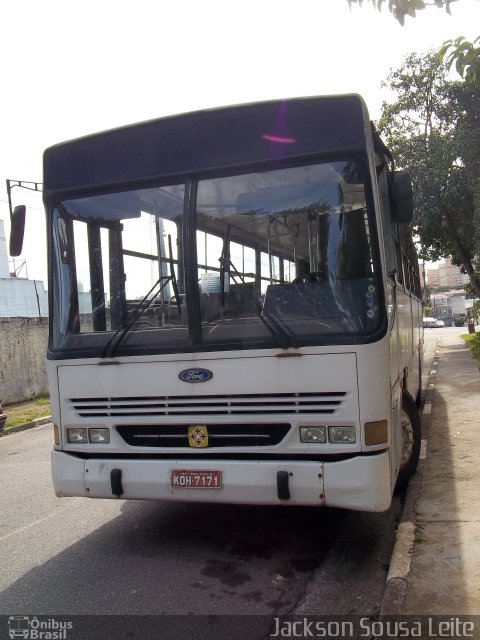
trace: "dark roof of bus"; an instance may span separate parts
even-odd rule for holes
[[[174,115],[98,133],[50,147],[44,152],[44,201],[71,193],[124,185],[135,182],[194,175],[226,167],[245,167],[277,159],[294,158],[332,152],[347,153],[364,150],[366,145],[366,132],[369,126],[367,110],[361,97],[355,94],[349,95],[296,98],[231,106]]]

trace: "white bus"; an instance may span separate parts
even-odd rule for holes
[[[51,464],[56,495],[228,503],[330,506],[369,511],[388,510],[395,487],[405,483],[417,464],[420,442],[419,412],[423,331],[418,263],[411,236],[412,197],[408,175],[394,170],[393,159],[370,122],[364,102],[356,95],[293,99],[235,106],[168,117],[73,140],[47,149],[44,155],[44,200],[48,223],[50,322],[48,365],[55,438]]]

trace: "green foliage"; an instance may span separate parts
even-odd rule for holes
[[[380,11],[383,5],[387,4],[389,10],[402,26],[404,24],[405,18],[407,15],[413,18],[416,17],[417,11],[421,11],[433,4],[439,8],[445,8],[446,12],[450,14],[450,5],[457,0],[433,0],[433,2],[428,2],[424,0],[370,0],[371,4],[378,10]],[[362,6],[364,0],[347,0],[350,6],[353,4],[357,4]]]
[[[465,285],[458,285],[454,286],[431,286],[430,288],[432,292],[437,293],[442,293],[452,291],[461,291],[465,290]]]
[[[46,400],[46,401],[50,402],[50,396],[48,388],[43,389],[43,390],[36,394],[35,399],[35,400],[38,404],[42,404],[42,401]]]
[[[480,94],[478,90],[462,82],[448,81],[448,69],[438,52],[431,52],[425,55],[410,54],[400,68],[391,72],[385,84],[398,96],[393,104],[384,103],[378,127],[397,160],[399,167],[408,171],[411,175],[414,188],[414,221],[420,241],[422,257],[433,261],[451,254],[453,262],[469,275],[473,291],[480,297],[480,265],[478,261],[480,242],[480,128]]]
[[[472,350],[472,354],[475,359],[480,360],[480,333],[474,333],[472,334],[468,334],[462,335],[462,337],[466,343],[468,347]]]
[[[423,532],[418,530],[415,533],[415,543],[419,544],[425,541],[425,536]]]
[[[454,39],[445,41],[440,51],[440,54],[450,68],[454,66],[459,75],[469,84],[480,90],[480,36],[476,38],[473,42],[467,41],[462,35]]]
[[[464,285],[464,289],[466,294],[468,298],[474,298],[476,297],[476,293],[471,286],[470,283],[468,283]]]

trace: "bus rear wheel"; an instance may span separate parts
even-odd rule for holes
[[[398,491],[403,489],[407,484],[411,476],[415,471],[418,463],[421,443],[421,426],[419,413],[414,401],[408,393],[404,391],[402,395],[401,422],[401,457],[400,466],[395,489]]]

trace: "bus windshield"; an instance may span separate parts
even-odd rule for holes
[[[296,346],[342,342],[368,338],[378,331],[384,320],[375,237],[374,216],[367,204],[365,183],[360,165],[351,159],[200,179],[186,178],[183,182],[67,199],[54,207],[52,223],[52,350],[67,351],[79,358],[84,354],[110,356],[114,354]]]

